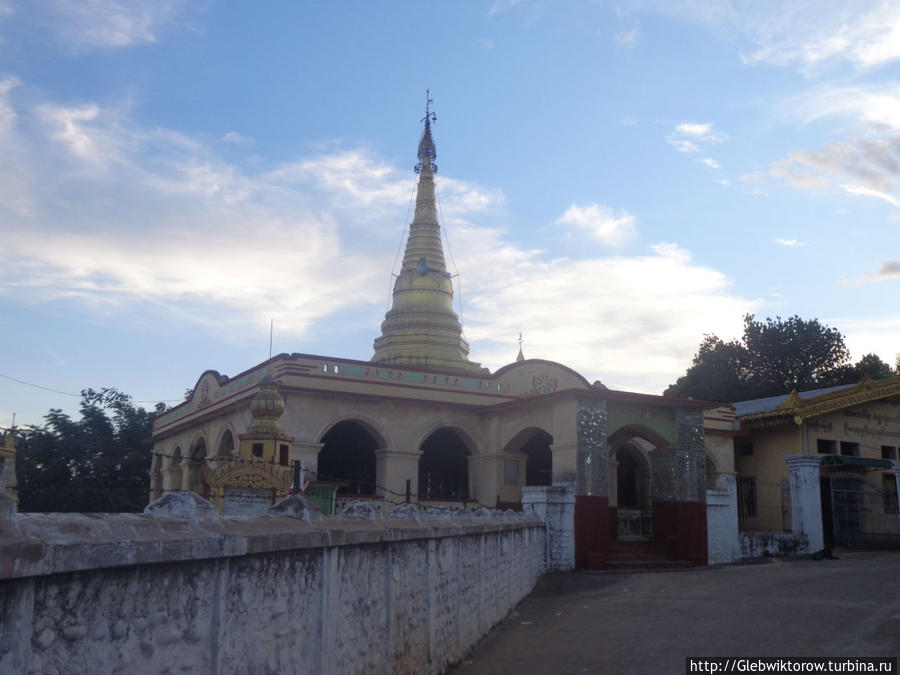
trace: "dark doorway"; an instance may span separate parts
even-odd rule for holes
[[[644,462],[639,457],[635,451],[627,446],[623,446],[616,453],[618,463],[617,468],[617,482],[618,508],[637,509],[642,508],[641,492],[639,480],[639,468],[644,466]]]
[[[527,455],[526,470],[526,486],[547,486],[552,485],[552,453],[550,446],[553,442],[552,435],[542,430],[537,430],[523,446],[520,451]]]
[[[469,450],[458,434],[450,429],[439,429],[430,435],[421,446],[422,454],[419,461],[419,499],[440,499],[467,500],[469,495],[468,480],[468,462]]]
[[[333,426],[322,438],[323,446],[318,455],[318,480],[345,482],[349,484],[339,488],[338,494],[363,495],[375,495],[376,465],[375,451],[378,447],[377,441],[361,424],[350,421],[344,421]]]

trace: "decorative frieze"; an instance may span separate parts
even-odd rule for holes
[[[609,450],[607,432],[608,427],[607,406],[605,401],[581,400],[577,416],[577,461],[576,490],[578,494],[598,496],[607,496],[609,491]]]
[[[652,492],[654,501],[699,502],[705,502],[706,496],[705,482],[706,470],[705,450],[674,447],[651,449]]]

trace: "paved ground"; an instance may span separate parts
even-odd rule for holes
[[[454,675],[502,674],[635,673],[684,673],[686,656],[900,656],[900,552],[837,552],[838,560],[802,560],[653,573],[572,573],[547,576],[507,619],[493,629],[453,671]]]

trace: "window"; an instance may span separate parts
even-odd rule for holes
[[[736,440],[736,444],[737,452],[738,456],[753,456],[754,452],[753,442],[747,439],[746,439]]]
[[[260,458],[263,456],[263,443],[252,443],[252,452],[253,456]]]
[[[817,439],[817,452],[820,454],[836,454],[836,442],[833,440],[823,439],[819,438],[821,439]]]
[[[281,444],[279,450],[279,464],[286,466],[289,464],[289,445]]]
[[[898,508],[898,497],[896,481],[896,477],[890,473],[882,473],[882,487],[884,510],[886,514],[898,514],[900,511]]]
[[[849,456],[858,457],[860,454],[860,448],[859,443],[841,441],[840,446],[840,454],[843,456]]]
[[[753,476],[737,476],[738,498],[738,503],[739,517],[748,518],[757,517],[757,507],[756,478]]]
[[[882,459],[895,460],[898,458],[897,452],[897,448],[895,446],[881,445],[881,455]]]
[[[519,466],[518,462],[508,460],[504,460],[504,485],[519,485]]]

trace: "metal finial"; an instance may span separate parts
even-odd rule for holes
[[[436,114],[430,111],[430,104],[433,103],[433,99],[430,96],[430,89],[426,89],[426,116],[419,122],[425,122],[427,126],[431,121],[436,121]]]
[[[437,172],[437,165],[433,162],[436,158],[436,149],[431,135],[430,122],[436,122],[436,114],[430,110],[430,106],[433,101],[430,96],[430,90],[426,89],[426,116],[419,122],[424,122],[425,126],[418,148],[418,154],[419,162],[414,168],[415,172],[419,173],[427,166],[433,172]]]

